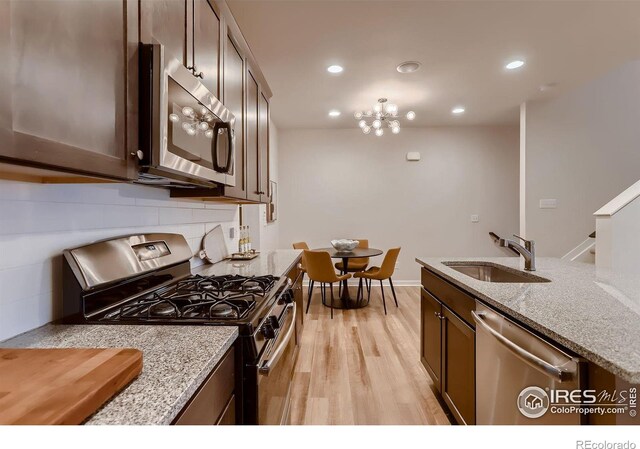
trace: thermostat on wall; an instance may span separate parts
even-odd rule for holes
[[[420,153],[418,152],[408,152],[406,157],[407,159],[407,161],[420,161],[421,157]]]

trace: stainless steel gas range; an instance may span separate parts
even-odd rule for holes
[[[204,276],[192,274],[190,269],[191,249],[183,236],[178,234],[160,233],[133,235],[111,239],[64,251],[63,278],[63,322],[81,324],[85,323],[113,325],[121,324],[226,325],[238,326],[240,336],[236,344],[238,357],[236,388],[241,397],[237,415],[237,422],[249,424],[282,424],[288,412],[290,387],[295,355],[295,326],[296,308],[289,278],[269,276]]]

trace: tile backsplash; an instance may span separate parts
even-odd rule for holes
[[[166,189],[126,184],[39,184],[0,180],[0,341],[47,323],[59,317],[61,306],[61,288],[62,250],[107,238],[140,232],[171,232],[184,234],[195,255],[200,249],[203,235],[220,223],[223,227],[229,250],[238,245],[229,238],[229,228],[238,226],[238,206],[232,205],[172,199]],[[193,266],[202,263],[198,257],[191,260]]]

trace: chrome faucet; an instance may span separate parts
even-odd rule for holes
[[[500,238],[499,241],[499,245],[502,247],[508,247],[514,250],[524,257],[525,261],[525,270],[530,271],[536,271],[535,262],[535,242],[531,240],[527,240],[519,236],[514,234],[514,238],[515,237],[523,241],[524,247],[516,241]]]

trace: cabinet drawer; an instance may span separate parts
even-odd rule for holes
[[[475,329],[475,325],[471,314],[471,310],[475,310],[475,299],[445,280],[425,268],[422,268],[421,279],[423,287],[458,315],[470,326]]]
[[[230,403],[230,399],[233,395],[235,382],[235,359],[234,348],[232,347],[194,395],[174,422],[177,425],[214,425],[218,423]],[[235,404],[231,407],[235,409]]]

